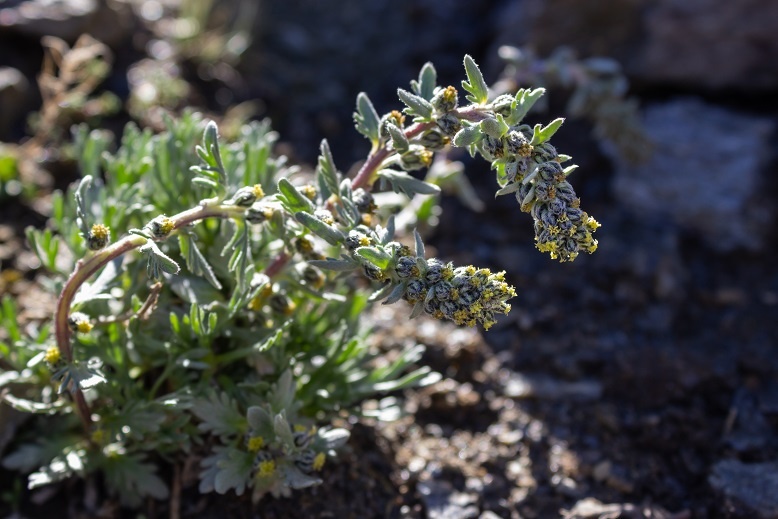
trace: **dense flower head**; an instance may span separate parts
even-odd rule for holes
[[[541,251],[549,253],[552,258],[562,261],[572,261],[582,252],[593,253],[598,245],[592,234],[601,225],[580,208],[580,200],[566,178],[567,173],[560,162],[569,158],[561,157],[554,146],[547,142],[531,144],[533,137],[531,130],[525,125],[512,127],[504,136],[497,138],[486,134],[477,146],[482,155],[490,161],[498,160],[503,165],[500,181],[502,187],[514,193],[522,211],[532,214],[534,221],[536,247]]]
[[[504,272],[494,274],[488,269],[479,269],[472,266],[454,268],[451,263],[443,263],[435,257],[422,262],[427,266],[407,283],[403,297],[409,303],[414,305],[421,304],[424,312],[438,319],[449,319],[460,325],[474,326],[479,323],[487,330],[495,323],[495,315],[499,313],[507,314],[511,307],[506,301],[515,296],[515,289],[504,281]],[[408,270],[405,265],[408,260],[404,258],[397,264],[402,266],[403,276]]]

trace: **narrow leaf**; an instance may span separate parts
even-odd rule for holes
[[[425,99],[403,89],[398,89],[397,92],[400,99],[407,107],[405,111],[407,114],[417,116],[416,119],[425,120],[430,120],[433,112],[433,107],[431,103]]]
[[[412,90],[417,95],[428,101],[432,99],[437,80],[437,73],[432,63],[428,62],[423,65],[420,71],[418,81],[411,81]]]
[[[510,194],[515,192],[519,190],[522,184],[518,182],[513,182],[500,189],[495,193],[495,197]]]
[[[387,297],[385,301],[384,300],[382,304],[386,305],[395,303],[401,299],[405,292],[406,288],[405,284],[402,283],[395,286],[392,291]]]
[[[388,282],[378,290],[369,296],[368,301],[373,302],[381,300],[387,297],[393,290],[392,284]]]
[[[471,56],[466,55],[464,59],[464,65],[468,80],[462,82],[463,88],[471,94],[465,97],[470,101],[477,104],[483,104],[487,102],[488,98],[488,88],[484,79],[478,66]]]
[[[417,258],[425,258],[425,247],[421,237],[417,230],[414,229],[415,249],[415,253]]]
[[[318,159],[317,175],[321,178],[323,182],[329,190],[331,194],[338,193],[338,188],[340,181],[338,172],[334,162],[330,148],[326,139],[323,139],[320,146],[320,155]]]
[[[283,198],[282,201],[287,210],[294,214],[300,211],[305,211],[309,213],[313,213],[315,209],[313,202],[304,195],[286,178],[281,178],[278,182],[278,189]]]
[[[511,113],[507,121],[509,125],[514,125],[519,124],[536,102],[545,94],[545,88],[538,88],[533,90],[520,89],[515,96],[515,106],[512,107]]]
[[[338,229],[323,222],[311,214],[304,212],[297,212],[295,215],[295,219],[315,234],[323,239],[332,245],[337,245],[341,243],[345,240],[345,235]]]
[[[386,269],[393,258],[379,247],[365,247],[358,247],[355,252],[360,256],[382,270]]]
[[[387,180],[391,185],[394,192],[399,193],[403,193],[407,196],[412,198],[415,194],[430,195],[440,194],[440,187],[415,178],[403,171],[388,169],[384,169],[377,173],[378,177]]]
[[[359,268],[359,264],[354,260],[350,259],[343,259],[339,260],[335,259],[327,259],[325,260],[312,260],[308,263],[319,268],[339,272],[345,272],[352,271]]]
[[[535,126],[533,132],[533,138],[531,142],[532,145],[536,145],[541,144],[549,140],[557,131],[564,121],[564,118],[557,118],[547,125],[541,128],[539,124]]]
[[[214,288],[219,289],[223,287],[216,277],[212,268],[194,242],[191,235],[183,233],[179,235],[179,242],[181,253],[185,260],[188,269],[194,274],[205,278]]]
[[[385,127],[389,134],[391,138],[393,145],[394,149],[398,152],[402,153],[408,151],[410,145],[409,141],[405,135],[404,131],[395,125],[391,123],[387,123]]]

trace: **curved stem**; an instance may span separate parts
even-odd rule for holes
[[[146,243],[148,238],[132,234],[124,237],[113,244],[97,252],[89,258],[79,260],[74,271],[66,282],[57,300],[54,319],[56,344],[60,351],[63,358],[69,363],[73,361],[73,352],[70,342],[70,336],[71,332],[68,320],[73,299],[81,286],[109,262]],[[227,218],[243,214],[245,209],[237,206],[219,205],[201,205],[170,217],[174,224],[173,231],[202,219],[212,217]],[[87,433],[91,424],[91,413],[88,405],[80,389],[76,387],[74,393],[77,410]],[[166,238],[154,239],[160,241]]]
[[[369,189],[375,179],[375,174],[380,168],[384,161],[395,152],[389,149],[389,143],[387,142],[381,147],[371,152],[365,162],[361,167],[352,181],[352,189],[363,188]],[[479,121],[487,117],[483,107],[471,106],[451,111],[451,113],[460,119],[475,122]],[[404,134],[409,140],[436,126],[436,122],[425,122],[423,123],[416,123],[405,129]]]

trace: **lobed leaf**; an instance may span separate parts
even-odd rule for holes
[[[471,94],[465,97],[470,101],[477,104],[485,104],[488,100],[488,88],[480,70],[478,66],[471,56],[467,55],[464,58],[464,64],[468,81],[462,81],[463,88]]]
[[[424,98],[402,89],[398,89],[397,92],[400,99],[407,107],[404,111],[408,114],[416,116],[414,120],[427,121],[431,120],[434,110],[432,104]]]

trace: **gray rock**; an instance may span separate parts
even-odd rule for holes
[[[778,517],[778,462],[745,464],[737,460],[724,460],[717,463],[712,470],[708,480],[710,485],[720,496],[727,510],[736,513],[735,517],[770,518]]]
[[[109,2],[93,0],[8,0],[0,3],[0,31],[11,31],[38,39],[44,36],[54,36],[71,43],[81,35],[86,33],[109,45],[119,42],[131,29],[134,22],[131,13],[130,2]]]
[[[56,36],[66,40],[72,40],[87,29],[89,22],[97,8],[97,2],[93,0],[12,0],[4,5],[0,12],[0,27],[4,26],[15,30],[21,33],[39,37],[47,35]]]
[[[572,47],[583,57],[602,55],[618,59],[631,77],[649,83],[672,84],[709,89],[739,89],[745,91],[764,91],[778,86],[778,72],[774,65],[778,59],[778,3],[770,0],[614,0],[607,2],[583,2],[579,0],[524,0],[507,3],[495,20],[498,28],[497,44],[529,45],[545,56],[561,44]]]
[[[763,184],[762,175],[772,157],[769,142],[776,125],[771,120],[741,114],[691,99],[682,99],[646,108],[644,119],[645,130],[655,146],[651,159],[642,164],[632,165],[619,161],[614,182],[615,196],[625,208],[642,218],[669,216],[680,226],[697,233],[716,251],[730,251],[742,248],[758,252],[769,229],[774,205],[760,195]]]
[[[669,82],[692,86],[697,85],[713,89],[736,88],[751,91],[778,87],[778,72],[774,65],[778,59],[778,2],[770,0],[661,0],[648,10],[644,22],[646,41],[634,72],[653,82]]]

